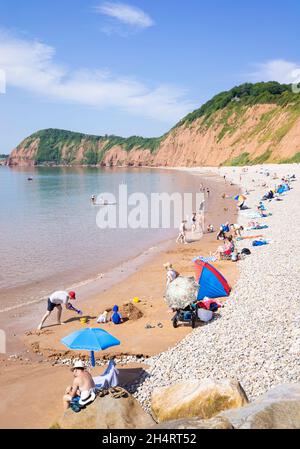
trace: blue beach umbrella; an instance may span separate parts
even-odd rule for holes
[[[97,351],[104,350],[110,347],[115,346],[120,344],[120,341],[110,334],[104,330],[100,328],[86,328],[74,332],[67,336],[60,341],[66,346],[71,349],[78,350],[86,350],[90,351],[90,355],[91,363],[94,368],[95,365],[95,359],[94,352]]]

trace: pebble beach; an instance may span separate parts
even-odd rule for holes
[[[247,228],[251,218],[251,213],[256,211],[255,207],[268,190],[279,184],[282,176],[295,174],[298,180],[291,183],[292,189],[281,196],[282,201],[266,201],[265,205],[270,216],[254,220],[269,227],[260,231],[245,231],[243,235],[262,234],[269,244],[261,247],[252,247],[252,242],[249,238],[238,242],[238,250],[248,247],[252,254],[238,262],[239,278],[218,317],[206,325],[202,325],[186,336],[179,344],[165,352],[151,358],[147,362],[149,368],[135,388],[135,396],[146,410],[150,411],[150,398],[154,389],[185,380],[210,378],[219,379],[229,378],[238,379],[250,400],[254,399],[278,384],[300,382],[300,366],[299,362],[300,350],[300,298],[299,293],[300,267],[300,241],[299,237],[300,215],[299,205],[300,185],[300,165],[270,165],[261,167],[255,166],[249,167],[246,172],[240,167],[207,168],[204,172],[213,172],[240,186],[243,192],[247,192],[247,206],[251,209],[239,212],[238,223]],[[190,169],[195,175],[198,169]],[[273,180],[275,172],[279,179]],[[199,175],[204,169],[199,170]]]

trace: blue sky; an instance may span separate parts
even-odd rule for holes
[[[300,73],[299,37],[298,33],[300,5],[299,0],[253,0],[249,2],[230,0],[203,1],[199,0],[133,0],[116,1],[86,0],[0,0],[0,91],[3,72],[6,78],[6,94],[0,94],[0,153],[8,152],[24,138],[38,129],[55,127],[96,134],[107,134],[156,136],[165,132],[187,113],[196,108],[215,94],[246,81],[276,80],[291,83]]]

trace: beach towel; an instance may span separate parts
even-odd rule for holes
[[[251,239],[255,239],[263,237],[263,235],[255,235],[253,236],[246,236],[237,238],[237,240],[244,240]]]
[[[117,386],[119,382],[119,372],[116,368],[115,365],[116,365],[113,359],[111,359],[108,365],[108,366],[104,372],[101,376],[93,377],[93,379],[97,389],[106,389],[108,388]]]
[[[251,219],[254,219],[261,218],[261,215],[258,213],[256,213],[250,210],[251,211],[247,211],[242,214],[245,215]]]
[[[246,231],[249,231],[260,230],[266,229],[270,226],[266,225],[260,225],[258,226],[246,228]]]
[[[214,256],[209,256],[205,257],[203,256],[199,256],[193,259],[194,264],[197,260],[199,260],[206,263],[209,262],[207,263],[211,262],[214,262],[218,259]]]
[[[254,247],[266,245],[269,243],[265,240],[255,240],[252,242],[252,246]]]

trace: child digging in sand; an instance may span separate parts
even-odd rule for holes
[[[119,312],[119,308],[116,304],[113,308],[113,313],[111,317],[111,321],[116,325],[121,324],[123,321],[121,314]]]

